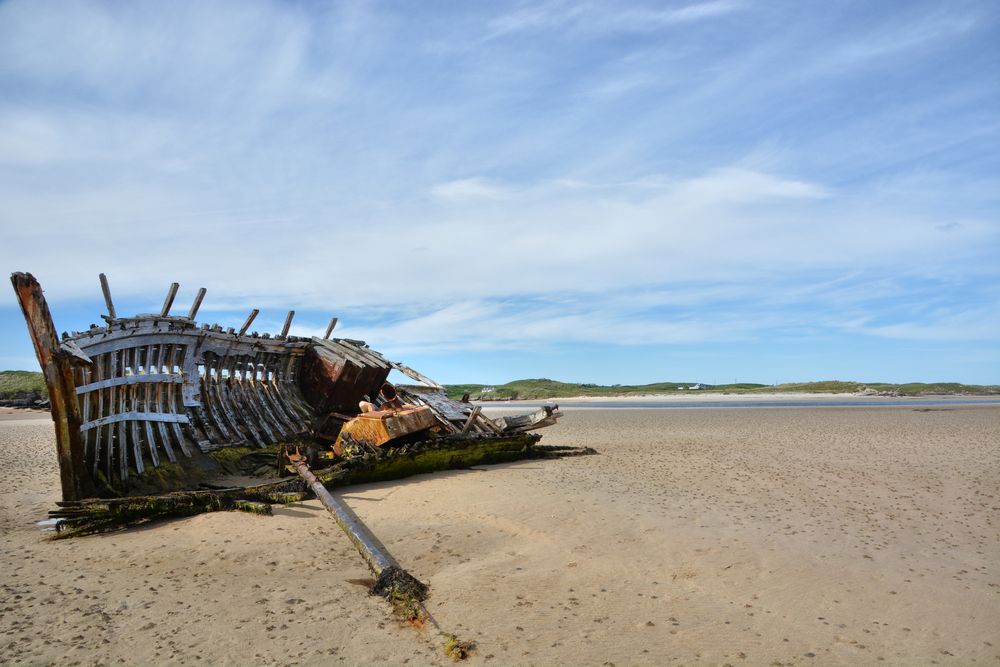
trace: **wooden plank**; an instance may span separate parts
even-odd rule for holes
[[[94,451],[92,463],[92,468],[93,476],[96,477],[99,470],[100,462],[102,458],[102,435],[101,428],[99,427],[95,430],[94,437]],[[105,376],[105,355],[98,355],[94,357],[93,371],[95,379],[99,379]],[[104,391],[97,391],[98,400],[96,418],[104,417],[104,402],[105,400]],[[92,417],[88,416],[88,422]]]
[[[285,353],[304,350],[310,343],[302,341],[283,341],[276,339],[240,339],[218,332],[191,329],[187,332],[170,332],[166,330],[153,329],[143,326],[130,330],[116,330],[109,334],[102,329],[101,334],[90,339],[81,339],[77,341],[81,350],[90,355],[142,345],[164,343],[172,343],[190,345],[198,348],[201,353],[212,352],[221,356],[240,353],[251,354],[262,348],[272,351]]]
[[[105,458],[105,475],[108,480],[113,479],[114,463],[116,459],[114,434],[115,428],[113,424],[109,424],[106,431]],[[115,387],[110,387],[105,391],[108,393],[107,408],[106,412],[104,416],[111,415],[117,412],[116,392]],[[106,367],[108,377],[115,377],[117,366],[116,362],[118,351],[113,351],[105,356],[107,366]]]
[[[139,362],[144,376],[161,376],[153,366],[154,345],[147,345],[140,348],[136,348],[139,352],[140,358]],[[150,452],[151,460],[158,460],[157,441],[151,421],[143,420],[143,426],[147,441],[147,448]],[[152,399],[154,390],[157,383],[142,385],[143,398],[142,403],[142,410],[149,412],[155,411]],[[174,463],[175,457],[167,441],[163,447],[170,461]]]
[[[297,432],[308,430],[302,411],[296,404],[292,397],[292,393],[297,390],[289,383],[282,380],[273,383],[272,387],[274,394],[284,410],[290,415],[294,429]]]
[[[228,367],[229,377],[227,381],[228,396],[236,413],[250,432],[261,448],[265,447],[275,440],[266,421],[258,411],[249,393],[247,384],[248,380],[246,376],[250,371],[248,367],[249,361],[245,358],[231,359]]]
[[[469,432],[481,410],[481,407],[477,406],[472,409],[472,410],[464,426],[461,431],[460,435],[464,436]]]
[[[261,365],[261,378],[255,382],[256,388],[259,393],[260,399],[266,410],[272,417],[281,437],[289,438],[296,430],[286,414],[281,408],[272,389],[272,378],[277,376],[273,368],[274,360],[274,354],[264,352],[258,355],[258,360]]]
[[[91,419],[91,401],[90,394],[84,394],[81,401],[81,417],[82,421],[87,421]],[[90,455],[90,440],[91,432],[87,431],[82,433],[84,457],[85,462]],[[82,368],[80,373],[81,377],[81,383],[87,384],[90,379],[90,370],[86,368]]]
[[[187,318],[193,321],[195,318],[207,291],[206,288],[203,287],[198,290],[194,301],[188,313]]]
[[[230,372],[230,386],[233,390],[236,407],[247,422],[248,426],[259,433],[264,444],[278,441],[271,428],[269,421],[260,410],[254,399],[249,375],[256,373],[252,360],[242,359],[233,363]]]
[[[488,430],[499,435],[503,430],[491,419],[480,412],[477,415],[477,422],[482,425]]]
[[[265,396],[264,387],[266,369],[262,371],[261,354],[252,361],[253,370],[251,370],[249,380],[246,384],[246,388],[250,397],[256,405],[258,411],[265,420],[265,425],[269,430],[273,443],[281,440],[284,433],[283,425],[272,409]],[[261,372],[262,378],[257,378],[257,372]]]
[[[167,317],[171,308],[179,288],[179,284],[175,282],[170,285],[160,314],[161,317]]]
[[[412,379],[425,384],[430,387],[440,389],[443,387],[433,380],[423,375],[411,368],[399,362],[390,362],[391,367],[403,373]]]
[[[144,420],[155,423],[189,423],[189,417],[185,414],[179,414],[152,412],[121,412],[105,416],[82,424],[80,430],[87,430],[111,424],[117,424],[134,420]]]
[[[105,274],[101,273],[99,276],[103,294],[108,312],[108,316],[112,320],[118,319],[116,313],[113,303],[108,281]]]
[[[286,338],[288,334],[291,324],[295,314],[295,310],[290,310],[287,315],[280,336],[282,338]]]
[[[250,430],[237,415],[229,391],[228,378],[223,375],[224,369],[228,375],[228,358],[215,359],[215,376],[213,380],[215,391],[216,403],[224,420],[228,423],[234,433],[239,434],[241,440],[247,440],[247,435],[261,446],[258,434]]]
[[[159,344],[150,346],[150,354],[147,366],[157,374],[163,374],[163,367],[164,346],[170,344],[162,342]],[[157,383],[153,385],[152,405],[150,407],[155,414],[160,414],[165,412],[163,409],[163,383]],[[158,419],[156,420],[149,420],[154,422],[156,432],[159,436],[160,442],[164,448],[171,447],[170,440],[170,436],[167,430],[166,423]]]
[[[235,442],[236,439],[227,429],[216,399],[215,379],[212,375],[211,359],[207,358],[203,362],[204,375],[201,379],[202,407],[209,421],[218,433],[218,444],[229,442]],[[243,437],[238,438],[241,442]]]
[[[129,476],[129,471],[128,467],[129,459],[129,446],[127,434],[127,422],[118,420],[117,425],[118,438],[117,439],[118,463],[119,475],[121,480],[127,480]],[[117,413],[121,414],[127,412],[127,388],[123,387],[118,391],[117,408]],[[121,375],[125,375],[125,361],[124,357],[126,352],[124,350],[116,354],[117,373]]]
[[[139,432],[139,424],[135,421],[130,421],[129,426],[134,461],[138,473],[142,474],[144,470],[142,443]],[[128,396],[127,407],[129,411],[134,412],[139,411],[138,400],[138,394],[139,386],[135,384],[128,385]],[[126,367],[131,369],[131,373],[137,373],[137,359],[138,355],[136,347],[126,351],[127,358]]]
[[[443,418],[451,421],[462,422],[467,418],[472,406],[448,398],[443,389],[438,389],[414,386],[400,386],[396,388],[403,397],[415,396],[421,399]]]
[[[338,322],[338,317],[332,317],[323,338],[324,340],[329,339],[332,333]]]
[[[192,452],[188,446],[187,439],[183,433],[179,422],[171,422],[170,428],[182,452],[185,456],[191,458]],[[174,383],[164,383],[165,389],[166,411],[179,414],[176,388]],[[174,367],[179,365],[175,359],[179,347],[181,356],[184,352],[184,347],[179,345],[169,344],[166,360],[167,373],[175,377],[181,377],[174,374]]]
[[[239,331],[239,335],[241,336],[245,335],[254,320],[259,313],[259,309],[253,309],[247,318]]]
[[[146,383],[174,383],[179,384],[183,383],[183,376],[175,374],[156,373],[152,374],[146,374],[122,376],[89,383],[75,388],[75,393],[80,395],[114,386],[145,384]]]

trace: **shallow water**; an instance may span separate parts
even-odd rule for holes
[[[478,403],[485,408],[527,408],[558,404],[562,410],[571,409],[650,409],[669,408],[673,409],[686,408],[803,408],[826,407],[938,407],[980,405],[1000,405],[1000,398],[976,397],[957,397],[955,398],[877,398],[798,400],[767,399],[763,400],[726,400],[684,401],[666,400],[630,401],[626,400],[574,402],[562,403],[557,399],[546,401],[528,401],[492,402]]]

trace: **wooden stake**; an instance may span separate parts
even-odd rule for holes
[[[323,339],[329,339],[338,321],[338,317],[333,317],[330,322],[328,326],[325,334]]]
[[[105,274],[101,273],[99,277],[108,313],[109,318],[113,320],[117,318],[115,309],[113,304],[108,281]]]
[[[239,331],[239,335],[241,336],[245,334],[258,314],[260,309],[253,309],[247,318]]]
[[[287,337],[291,324],[295,314],[295,310],[290,310],[287,315],[280,336],[283,338]]]
[[[188,314],[188,319],[193,321],[195,318],[199,309],[203,299],[207,291],[206,288],[202,287],[198,291],[194,301]]]
[[[174,282],[170,286],[160,314],[161,317],[167,317],[171,308],[179,287],[178,283]]]

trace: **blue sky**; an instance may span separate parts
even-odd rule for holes
[[[290,307],[298,311],[293,334],[321,334],[331,314],[340,317],[339,334],[358,338],[444,382],[496,382],[538,376],[585,382],[862,380],[1000,382],[1000,10],[996,2],[817,2],[714,0],[695,2],[382,3],[244,2],[0,2],[0,269],[31,271],[44,284],[59,329],[83,329],[104,311],[96,274],[108,273],[120,314],[156,310],[170,281],[180,281],[179,312],[200,285],[209,289],[200,320],[238,326],[252,306],[263,309],[255,329],[275,331]],[[0,368],[37,368],[25,328],[10,290],[0,290]]]

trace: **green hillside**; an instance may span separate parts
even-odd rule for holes
[[[642,385],[601,385],[585,383],[567,383],[543,378],[518,380],[500,385],[492,385],[485,383],[445,385],[449,397],[458,398],[468,392],[473,400],[522,400],[593,396],[633,396],[653,394],[696,394],[701,392],[750,393],[858,393],[866,391],[905,396],[948,395],[1000,395],[1000,385],[966,385],[958,383],[913,383],[899,384],[844,381],[827,381],[773,385],[746,383],[711,385],[686,381],[664,382]],[[0,371],[0,400],[26,397],[32,394],[47,398],[47,393],[41,373],[30,371]],[[489,392],[483,393],[483,388],[494,388]],[[698,385],[698,390],[688,388]]]
[[[47,398],[47,390],[41,373],[33,371],[8,371],[0,371],[0,400],[20,398],[25,398],[34,393]]]
[[[852,393],[868,392],[905,396],[940,395],[1000,395],[1000,386],[965,385],[957,383],[909,383],[905,384],[867,383],[848,381],[827,381],[773,385],[750,383],[724,384],[719,385],[699,384],[690,381],[666,382],[642,385],[602,385],[582,383],[566,383],[544,378],[517,380],[503,385],[475,384],[445,385],[449,397],[458,398],[468,392],[473,400],[522,400],[560,398],[584,396],[633,396],[653,394],[695,394],[708,391],[715,392],[748,394],[757,393]],[[690,389],[696,385],[701,389]]]

